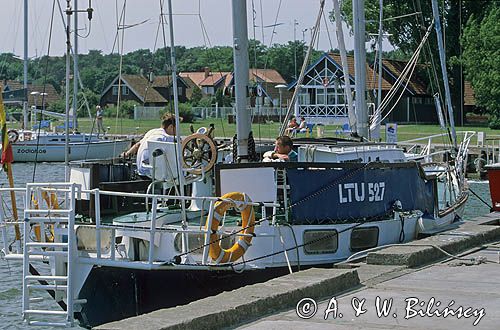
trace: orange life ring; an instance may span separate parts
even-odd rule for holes
[[[252,236],[240,236],[236,243],[230,249],[223,249],[220,245],[220,237],[217,233],[220,223],[225,213],[229,208],[234,207],[241,213],[242,221],[242,228],[246,228],[240,233],[250,235],[254,234],[255,218],[255,214],[252,205],[247,204],[245,203],[252,202],[246,194],[239,192],[230,192],[221,197],[222,201],[217,201],[215,204],[211,225],[211,230],[210,239],[211,243],[209,249],[209,255],[215,263],[222,263],[233,262],[241,258],[251,244]],[[210,218],[207,218],[206,226],[207,228]]]

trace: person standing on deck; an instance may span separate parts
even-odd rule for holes
[[[104,112],[102,108],[98,105],[96,107],[96,115],[97,127],[97,131],[98,135],[102,130],[103,134],[106,134],[106,130],[104,129],[103,122],[103,114]]]

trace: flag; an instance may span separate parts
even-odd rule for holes
[[[2,149],[2,153],[0,162],[3,166],[4,170],[7,170],[8,164],[13,163],[13,156],[12,147],[9,141],[6,122],[6,114],[4,108],[2,95],[0,87],[0,121],[1,133]]]

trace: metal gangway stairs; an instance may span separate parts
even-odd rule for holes
[[[38,326],[61,327],[74,326],[74,315],[75,307],[85,302],[75,300],[72,282],[77,248],[74,230],[75,222],[75,200],[82,189],[80,185],[68,183],[52,183],[40,184],[27,184],[24,215],[23,263],[22,292],[23,296],[22,307],[23,320],[28,324]],[[45,303],[42,309],[37,308],[38,303],[42,302],[43,298],[34,296],[44,291],[48,292],[58,304],[50,303],[50,310]],[[50,269],[45,265],[36,270],[31,263],[36,261],[49,261]]]

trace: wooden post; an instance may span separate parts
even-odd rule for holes
[[[15,221],[17,222],[18,220],[17,205],[16,200],[15,191],[11,190],[10,192],[12,208],[13,216]],[[11,164],[7,164],[7,174],[10,188],[14,188],[14,184],[12,170]],[[20,240],[21,236],[20,229],[18,224],[15,224],[15,234],[16,240]]]

